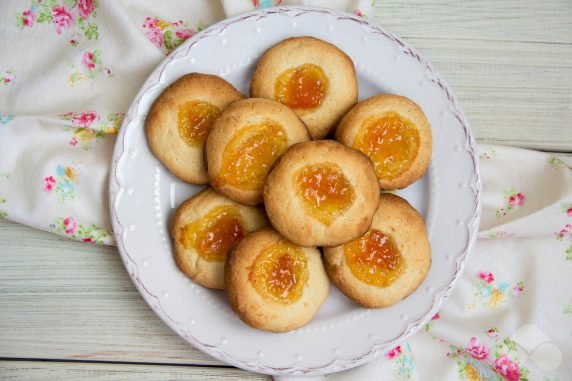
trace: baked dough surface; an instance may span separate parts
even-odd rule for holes
[[[334,45],[322,40],[307,36],[288,38],[273,46],[266,51],[258,62],[251,84],[250,91],[250,96],[273,99],[277,99],[275,92],[275,84],[280,75],[288,70],[309,64],[315,65],[322,69],[328,81],[328,86],[326,94],[319,106],[307,109],[301,108],[294,110],[307,125],[313,139],[323,139],[333,130],[343,115],[357,102],[358,94],[358,86],[355,69],[353,62],[346,54]]]
[[[398,115],[400,119],[417,129],[419,140],[418,150],[408,169],[396,177],[392,178],[382,177],[378,175],[380,188],[384,190],[391,190],[404,188],[416,181],[424,175],[430,163],[432,152],[432,137],[430,125],[425,115],[419,106],[408,98],[396,95],[386,94],[381,94],[369,98],[355,105],[342,119],[336,131],[336,140],[347,146],[356,148],[356,139],[370,118],[379,118],[389,114]]]
[[[327,297],[329,290],[329,281],[324,269],[319,249],[297,247],[305,259],[307,275],[300,297],[289,304],[274,300],[260,293],[255,287],[251,278],[251,272],[258,256],[275,245],[290,244],[272,228],[266,227],[250,234],[240,241],[228,256],[225,271],[226,294],[230,304],[234,310],[244,322],[252,327],[274,332],[285,332],[303,326],[311,320]]]
[[[370,229],[375,229],[391,237],[403,258],[403,270],[393,282],[386,287],[380,287],[369,284],[356,277],[347,264],[344,249],[345,245],[324,249],[324,262],[328,275],[333,283],[349,298],[364,307],[369,308],[387,307],[396,303],[415,291],[428,274],[431,262],[431,250],[423,219],[419,214],[407,201],[396,195],[383,193]]]
[[[192,73],[183,76],[164,90],[154,102],[147,117],[145,125],[146,134],[150,150],[170,171],[183,181],[194,184],[206,184],[208,180],[204,159],[203,150],[204,144],[196,145],[189,145],[181,136],[178,129],[178,118],[180,109],[190,102],[205,102],[217,108],[222,112],[229,104],[245,97],[229,83],[217,76],[197,73]]]
[[[256,205],[262,202],[263,181],[253,187],[254,180],[250,179],[244,186],[225,180],[225,176],[233,176],[241,172],[235,168],[228,169],[228,166],[249,160],[259,160],[258,156],[248,145],[249,140],[258,144],[260,139],[265,139],[267,134],[280,134],[280,136],[270,136],[264,144],[273,144],[279,140],[286,142],[281,145],[284,151],[293,144],[307,141],[311,139],[307,129],[303,122],[285,105],[268,99],[256,98],[249,98],[232,103],[215,122],[205,144],[205,153],[207,160],[209,181],[217,191],[238,202],[249,205]],[[266,163],[264,179],[272,163]],[[246,167],[246,177],[252,172],[252,168]],[[233,151],[235,147],[240,147],[239,153]]]
[[[240,217],[242,224],[244,235],[267,224],[266,216],[260,208],[241,205],[229,199],[218,193],[211,188],[207,187],[180,205],[172,219],[171,232],[174,248],[174,257],[179,268],[196,283],[206,287],[220,289],[224,288],[224,261],[209,261],[199,254],[195,247],[184,244],[184,230],[185,226],[201,219],[217,207],[228,206],[237,211]]]
[[[264,200],[267,213],[273,226],[289,240],[301,246],[337,246],[360,236],[368,230],[379,203],[379,186],[371,161],[362,153],[331,140],[320,140],[294,145],[288,152],[282,156],[271,171],[264,189]],[[311,214],[297,179],[300,172],[307,166],[323,166],[331,166],[337,169],[353,189],[352,202],[329,224],[324,223]]]

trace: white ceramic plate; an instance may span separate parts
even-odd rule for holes
[[[318,8],[296,7],[279,7],[239,16],[216,24],[191,38],[163,61],[145,83],[129,109],[117,140],[110,179],[111,214],[117,243],[127,271],[144,299],[167,325],[194,346],[220,360],[255,372],[286,375],[330,373],[361,365],[414,333],[430,319],[450,293],[463,268],[478,229],[480,210],[480,184],[474,142],[468,123],[452,91],[426,60],[407,44],[382,28],[353,15]],[[363,309],[348,300],[333,285],[327,300],[311,323],[300,329],[285,334],[274,334],[252,329],[241,322],[228,306],[222,292],[209,290],[194,284],[178,270],[173,259],[169,230],[170,217],[177,206],[201,188],[180,182],[160,164],[149,151],[144,132],[144,120],[152,102],[167,86],[185,73],[198,72],[218,74],[246,94],[257,59],[270,46],[288,37],[309,35],[331,42],[347,53],[354,61],[358,75],[360,100],[378,93],[395,93],[410,97],[422,107],[432,126],[434,146],[431,165],[425,177],[399,194],[409,200],[422,214],[426,221],[432,248],[432,265],[427,278],[414,293],[393,307],[374,310]]]

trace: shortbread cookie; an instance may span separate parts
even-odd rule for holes
[[[258,64],[251,83],[250,92],[251,96],[273,99],[285,104],[296,112],[306,124],[311,134],[314,139],[322,139],[334,128],[342,116],[357,102],[358,92],[358,87],[354,65],[352,61],[345,53],[335,46],[327,42],[311,37],[293,37],[285,40],[273,46],[264,53]]]
[[[432,138],[430,124],[420,107],[408,98],[396,95],[382,94],[367,99],[354,106],[342,119],[336,131],[336,139],[346,145],[359,150],[367,155],[373,161],[381,189],[388,190],[404,188],[416,181],[424,175],[429,165],[432,152]]]
[[[255,205],[262,202],[262,191],[269,169],[278,157],[284,153],[293,144],[307,141],[311,139],[307,129],[303,122],[287,107],[280,103],[271,100],[258,98],[249,98],[231,104],[216,121],[207,140],[205,153],[207,158],[209,179],[212,186],[221,193],[234,200],[249,205]]]
[[[228,299],[233,309],[245,323],[255,328],[276,332],[284,332],[303,326],[311,320],[327,297],[329,289],[329,281],[325,272],[319,250],[315,248],[305,248],[292,244],[271,228],[264,228],[245,236],[230,253],[225,268],[225,288]]]
[[[430,246],[423,219],[407,201],[398,196],[390,194],[382,194],[378,209],[368,232],[361,237],[338,247],[324,249],[324,261],[330,279],[347,297],[364,307],[371,308],[387,307],[401,300],[413,292],[424,280],[429,270],[431,262]]]
[[[264,191],[264,201],[271,223],[280,233],[293,242],[302,246],[336,246],[358,237],[366,232],[370,225],[379,201],[379,187],[371,161],[361,153],[332,140],[320,140],[295,145],[280,159],[270,173]]]
[[[266,219],[263,211],[259,208],[241,205],[219,194],[209,187],[195,195],[180,206],[173,217],[171,231],[175,252],[175,259],[179,268],[195,282],[206,287],[224,289],[224,265],[228,251],[244,236],[250,232],[266,224]]]
[[[173,173],[185,182],[196,184],[206,184],[208,180],[204,161],[203,148],[205,139],[212,125],[228,104],[244,97],[232,85],[217,76],[197,73],[185,75],[165,89],[153,104],[147,118],[145,127],[149,146],[154,155]]]

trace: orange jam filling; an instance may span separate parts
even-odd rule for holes
[[[366,120],[362,126],[361,131],[353,143],[353,148],[357,149],[366,154],[372,160],[378,178],[383,179],[394,179],[401,175],[410,168],[418,153],[420,142],[418,130],[412,123],[401,118],[396,113],[389,113],[381,117],[372,117]]]
[[[201,101],[190,101],[181,106],[178,113],[178,128],[179,134],[186,144],[193,146],[198,146],[203,144],[214,122],[221,114],[221,110],[217,107],[207,102]]]
[[[249,279],[258,293],[263,297],[287,305],[292,303],[299,299],[302,294],[304,286],[308,278],[307,264],[306,257],[302,249],[292,244],[284,242],[280,242],[271,246],[257,256],[250,270]]]
[[[369,231],[363,236],[344,245],[344,250],[345,260],[353,275],[367,284],[379,287],[386,287],[391,285],[400,275],[403,271],[405,266],[404,259],[391,237],[377,230],[374,229]]]
[[[274,94],[275,99],[293,109],[306,109],[318,107],[322,102],[328,90],[329,85],[329,81],[322,69],[318,66],[313,64],[306,64],[286,70],[278,76],[275,83]]]
[[[194,248],[202,258],[208,261],[224,261],[228,252],[233,246],[237,242],[244,236],[246,232],[242,222],[242,218],[236,207],[227,205],[223,205],[214,208],[203,217],[181,228],[181,234],[180,243],[187,249]]]
[[[219,178],[217,182],[231,185],[240,189],[247,190],[254,190],[262,188],[266,180],[270,168],[277,158],[287,150],[287,138],[285,133],[279,124],[275,122],[267,120],[259,124],[252,125],[242,129],[235,135],[226,147],[223,154],[223,160]]]
[[[302,198],[307,213],[321,222],[328,226],[338,217],[342,215],[350,206],[354,199],[354,190],[352,186],[342,173],[340,168],[334,164],[321,164],[317,165],[309,165],[304,167],[298,171],[296,180],[299,188],[299,193]]]

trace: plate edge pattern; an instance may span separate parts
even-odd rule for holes
[[[480,221],[481,201],[481,182],[475,142],[468,122],[457,100],[444,80],[427,60],[422,57],[416,50],[384,28],[354,15],[323,8],[294,6],[292,7],[278,7],[249,13],[226,20],[209,27],[186,42],[164,60],[150,76],[136,96],[127,113],[128,117],[124,120],[113,154],[109,191],[110,201],[110,213],[118,247],[124,264],[134,284],[146,301],[171,328],[200,350],[221,360],[245,369],[267,374],[295,374],[304,375],[325,374],[349,369],[367,362],[374,358],[383,350],[391,347],[408,338],[427,322],[450,295],[463,270],[476,237]],[[141,99],[150,89],[158,84],[168,63],[188,54],[194,45],[214,33],[222,33],[233,24],[251,19],[260,20],[275,14],[297,17],[309,13],[318,13],[334,17],[338,20],[358,23],[373,33],[389,39],[399,46],[402,53],[410,56],[419,62],[431,76],[429,80],[437,85],[445,95],[453,115],[462,126],[465,137],[465,152],[469,154],[473,165],[473,175],[471,181],[471,190],[475,200],[470,219],[467,224],[467,235],[465,247],[455,256],[456,271],[445,287],[435,294],[432,305],[420,318],[409,322],[403,331],[391,341],[374,342],[366,353],[355,358],[345,359],[336,358],[324,364],[314,367],[304,367],[295,364],[283,367],[274,367],[266,365],[259,361],[238,360],[227,353],[218,345],[207,344],[200,341],[179,323],[171,318],[161,305],[158,296],[149,291],[139,279],[137,264],[126,248],[125,243],[128,232],[119,219],[117,206],[125,190],[121,183],[118,171],[119,165],[128,153],[126,149],[126,130],[137,117],[133,117],[139,107]]]

